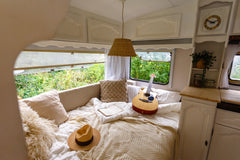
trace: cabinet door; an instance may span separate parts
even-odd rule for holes
[[[179,127],[180,135],[180,150],[179,155],[180,153],[179,159],[184,160],[205,160],[207,155],[208,148],[211,135],[212,128],[216,109],[215,105],[211,102],[208,103],[196,102],[189,100],[184,100],[183,98],[182,105],[180,124],[180,129]],[[209,101],[205,101],[203,102],[207,102]]]
[[[208,160],[239,160],[240,144],[240,130],[235,129],[228,127],[223,126],[218,124],[216,124],[214,130],[214,132],[210,148],[209,157],[208,155]]]

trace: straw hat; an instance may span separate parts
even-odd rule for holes
[[[68,141],[68,145],[72,151],[73,150],[77,151],[80,150],[85,150],[85,151],[89,150],[94,146],[96,146],[99,142],[101,137],[99,131],[93,128],[89,125],[86,125],[81,128],[75,131],[69,136]]]

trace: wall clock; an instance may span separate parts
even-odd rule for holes
[[[204,22],[204,27],[208,30],[213,30],[219,27],[221,23],[221,17],[217,15],[212,15],[208,17],[207,17]]]
[[[197,35],[204,35],[225,34],[227,29],[227,24],[230,10],[230,6],[228,5],[226,6],[224,6],[212,8],[204,8],[200,9],[199,17],[198,30]]]

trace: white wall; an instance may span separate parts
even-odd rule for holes
[[[188,86],[189,82],[188,83],[191,71],[192,59],[190,55],[192,53],[192,49],[176,49],[175,62],[174,67],[173,82],[172,88],[175,90],[181,91],[184,87]]]
[[[50,39],[53,35],[59,22],[63,18],[67,11],[69,4],[69,0],[61,0],[63,1],[55,0],[0,0],[0,18],[1,22],[0,27],[0,71],[1,75],[0,86],[0,98],[1,102],[0,111],[0,125],[1,131],[0,142],[0,160],[20,160],[27,159],[27,155],[25,147],[25,142],[22,130],[21,122],[17,102],[16,89],[13,74],[13,68],[16,58],[21,50],[30,44],[37,41],[45,39]]]

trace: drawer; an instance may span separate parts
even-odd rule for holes
[[[236,112],[229,111],[221,109],[217,109],[216,117],[216,121],[214,121],[218,124],[225,125],[223,126],[228,126],[232,128],[240,129],[240,113]]]

